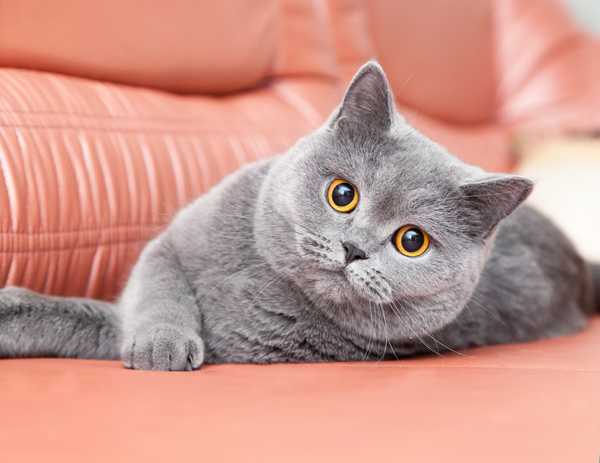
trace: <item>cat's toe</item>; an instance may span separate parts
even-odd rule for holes
[[[174,326],[163,324],[154,327],[146,332],[139,333],[135,338],[125,342],[122,349],[122,359],[125,367],[144,370],[171,371],[190,371],[200,368],[203,360],[203,342],[194,332],[186,332]]]
[[[144,334],[141,334],[135,338],[134,344],[132,348],[133,352],[132,353],[131,368],[142,370],[153,370],[153,341],[152,337]]]
[[[133,363],[133,358],[135,347],[135,339],[126,339],[123,343],[121,349],[121,360],[126,368],[134,368]]]
[[[197,336],[191,336],[174,327],[168,326],[163,326],[155,332],[153,341],[152,356],[153,369],[163,371],[181,371],[194,369],[194,358],[198,359],[200,353],[198,347],[200,340]]]

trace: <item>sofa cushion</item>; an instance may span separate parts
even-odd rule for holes
[[[231,92],[255,86],[271,72],[279,40],[280,4],[275,0],[231,0],[224,2],[209,0],[195,1],[181,0],[158,1],[154,0],[35,0],[3,0],[0,7],[0,66],[35,69],[158,88],[174,91],[218,94]]]
[[[492,119],[495,91],[493,41],[493,11],[490,1],[474,0],[421,0],[417,1],[371,0],[367,4],[373,43],[378,59],[387,71],[398,101],[445,121],[464,123],[481,123]]]
[[[0,360],[0,454],[6,462],[185,462],[190,461],[223,462],[297,463],[304,462],[420,462],[475,463],[537,462],[552,463],[598,461],[600,390],[600,319],[596,318],[589,330],[570,337],[506,346],[498,346],[469,350],[464,357],[454,354],[381,362],[286,365],[210,365],[194,372],[127,371],[119,362],[57,359]]]

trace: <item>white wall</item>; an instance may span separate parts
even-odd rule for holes
[[[600,37],[600,0],[561,0],[563,2],[582,26],[593,32]]]

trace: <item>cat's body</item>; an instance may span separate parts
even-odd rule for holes
[[[283,155],[245,167],[178,214],[167,230],[145,248],[117,305],[74,299],[49,298],[13,287],[0,291],[0,357],[47,355],[90,358],[122,358],[126,366],[144,369],[178,370],[198,368],[202,363],[249,363],[348,361],[373,360],[492,344],[526,341],[572,333],[584,327],[595,303],[590,269],[553,225],[530,208],[523,207],[504,221],[531,192],[532,182],[524,177],[491,175],[464,164],[404,123],[394,110],[386,80],[377,64],[369,63],[356,76],[341,107],[324,126]],[[406,224],[426,231],[431,243],[421,256],[404,256],[394,243],[396,233]],[[338,178],[354,186],[359,199],[352,211],[340,212],[327,203],[327,189]]]

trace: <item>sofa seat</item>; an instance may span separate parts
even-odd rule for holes
[[[600,348],[600,317],[593,319],[589,329],[573,336],[524,344],[473,349],[460,356],[453,354],[375,363],[244,365],[206,366],[192,373],[134,371],[125,369],[120,362],[54,359],[1,360],[0,364],[0,460],[8,462],[176,462],[187,461],[226,462],[255,461],[265,463],[409,461],[479,463],[534,462],[555,463],[597,461],[600,438]]]

